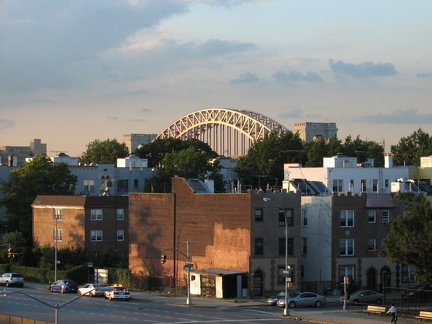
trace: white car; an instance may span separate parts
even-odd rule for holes
[[[13,286],[23,287],[25,283],[24,277],[21,274],[17,273],[4,273],[0,278],[0,283],[1,285],[5,285],[6,287]]]
[[[80,295],[86,295],[90,297],[97,296],[104,296],[105,291],[106,291],[111,287],[104,286],[101,284],[96,284],[88,283],[90,284],[86,284],[78,289],[77,293]]]
[[[111,301],[117,299],[121,299],[127,301],[131,298],[129,290],[126,287],[122,286],[110,286],[112,287],[108,287],[108,290],[104,292],[104,296],[106,300],[107,299]]]

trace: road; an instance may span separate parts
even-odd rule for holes
[[[176,323],[180,324],[197,323],[285,323],[294,322],[280,316],[283,310],[277,307],[269,307],[258,304],[256,306],[238,307],[228,305],[210,306],[177,305],[150,298],[133,299],[129,301],[108,301],[101,297],[82,297],[59,309],[58,314],[58,324],[93,323]],[[1,297],[0,312],[2,313],[51,322],[54,322],[54,305],[64,303],[76,297],[76,294],[68,294],[52,293],[47,290],[24,288],[16,288],[14,294]],[[40,301],[33,300],[20,292],[30,295]],[[48,303],[50,307],[42,303]]]

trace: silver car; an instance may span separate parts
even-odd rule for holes
[[[377,304],[379,305],[383,303],[384,298],[383,294],[380,293],[372,290],[358,290],[350,295],[348,302],[349,303],[355,304],[362,303],[370,303]]]
[[[302,307],[320,307],[327,304],[326,299],[324,296],[311,292],[304,292],[294,297],[290,297],[288,300],[288,304],[289,308]],[[281,307],[285,307],[285,301],[283,298],[282,300],[278,300],[277,305]]]
[[[4,273],[0,278],[0,283],[1,285],[5,285],[6,287],[13,286],[23,287],[25,283],[24,277],[21,274],[17,273]]]
[[[266,302],[269,306],[277,305],[277,301],[285,298],[285,291],[284,291],[277,293],[277,296],[273,297],[269,297]],[[302,292],[296,291],[288,291],[288,296],[290,297],[294,297],[300,294]]]

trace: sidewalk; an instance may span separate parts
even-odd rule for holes
[[[361,324],[390,323],[391,316],[369,315],[362,311],[359,307],[343,310],[338,297],[328,297],[327,300],[328,305],[339,305],[341,309],[329,309],[325,306],[319,309],[301,308],[290,309],[290,315],[284,317],[282,308],[275,306],[269,306],[265,303],[266,299],[251,299],[247,298],[231,299],[220,299],[205,297],[191,296],[190,300],[191,304],[186,306],[186,296],[157,292],[149,292],[131,291],[132,299],[139,300],[146,302],[156,302],[169,304],[180,307],[224,308],[235,307],[255,307],[259,306],[269,310],[280,310],[280,314],[276,313],[274,316],[298,320],[303,322],[327,324]],[[36,289],[48,289],[48,284],[30,283],[26,283],[25,287]],[[406,318],[399,316],[398,323],[419,323],[419,321],[411,318]]]

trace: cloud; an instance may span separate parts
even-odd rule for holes
[[[420,78],[430,78],[432,77],[432,73],[419,73],[415,75],[417,76],[415,77]]]
[[[304,113],[302,109],[296,108],[294,108],[282,113],[279,113],[278,116],[280,118],[285,118],[283,119],[290,118],[302,118],[304,117]]]
[[[251,43],[243,43],[223,40],[213,39],[201,44],[200,44],[194,48],[196,53],[200,56],[206,56],[204,57],[223,55],[231,53],[235,53],[241,51],[253,49],[255,48],[255,45]]]
[[[182,14],[186,12],[189,5],[181,1],[169,0],[147,1],[100,0],[96,1],[76,0],[72,1],[60,0],[54,2],[47,0],[42,0],[35,2],[31,0],[1,2],[1,9],[0,29],[2,33],[0,68],[2,72],[0,78],[0,89],[12,91],[31,90],[43,88],[50,88],[81,87],[87,84],[94,78],[93,74],[109,73],[109,66],[97,61],[101,53],[120,46],[127,38],[143,28],[151,28],[157,25],[164,19],[176,14]]]
[[[329,66],[334,73],[341,75],[345,75],[357,78],[381,77],[389,76],[397,74],[396,69],[393,64],[389,63],[380,64],[376,64],[372,62],[364,62],[357,64],[349,63],[345,63],[339,60],[335,62],[332,58],[329,61]]]
[[[322,81],[321,77],[317,74],[312,72],[309,72],[305,74],[303,74],[297,71],[291,70],[288,72],[279,71],[273,74],[273,77],[276,81],[285,83],[288,82],[307,82],[318,83],[322,82]]]
[[[259,79],[257,75],[254,73],[248,72],[246,72],[242,74],[236,79],[230,80],[230,83],[233,84],[248,84],[259,83]]]
[[[412,109],[408,110],[397,110],[391,113],[386,113],[388,114],[381,113],[370,115],[364,115],[359,117],[354,120],[360,122],[378,124],[417,124],[432,123],[432,113],[427,114],[423,113],[419,113],[417,109]]]

